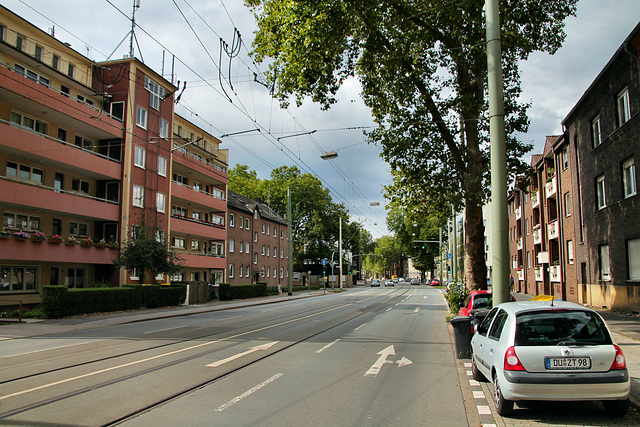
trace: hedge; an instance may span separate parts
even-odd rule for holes
[[[267,287],[266,283],[231,285],[227,283],[220,283],[218,290],[218,295],[220,300],[245,299],[250,298],[267,296]]]
[[[138,285],[126,285],[118,288],[106,288],[70,289],[65,286],[43,286],[41,297],[44,316],[48,318],[56,318],[91,313],[121,311],[135,309],[143,307],[147,308],[178,305],[183,302],[186,296],[186,286],[182,285],[161,286],[155,285],[142,286]]]

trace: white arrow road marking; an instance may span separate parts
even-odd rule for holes
[[[385,363],[392,363],[394,362],[386,361],[387,357],[391,355],[396,355],[395,350],[393,345],[390,346],[381,351],[377,353],[380,357],[378,359],[370,368],[365,374],[365,376],[377,376],[380,370]]]
[[[414,313],[418,313],[419,312],[419,308],[415,308],[413,312]]]
[[[206,367],[217,367],[257,351],[264,350],[268,349],[280,341],[276,341],[257,346],[250,349],[246,351],[229,357],[210,364],[206,365]]]
[[[413,362],[408,359],[404,357],[402,357],[402,359],[398,361],[394,362],[398,364],[398,367],[401,367],[409,365],[413,363]]]

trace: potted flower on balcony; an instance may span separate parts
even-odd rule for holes
[[[55,243],[53,244],[61,243],[63,240],[61,236],[55,234],[53,235],[48,236],[47,241],[50,243]]]
[[[12,235],[13,234],[9,231],[5,229],[1,230],[0,231],[0,238],[10,238]]]
[[[17,231],[19,232],[14,232],[12,235],[13,238],[19,240],[27,240],[31,238],[31,234],[23,231]]]
[[[39,231],[36,231],[35,233],[30,236],[31,240],[35,242],[42,242],[46,240],[46,236],[43,232]]]
[[[108,245],[109,248],[112,249],[119,249],[119,243],[117,242],[109,242]]]
[[[94,243],[91,237],[88,237],[80,240],[80,245],[86,247],[94,246],[93,245]]]
[[[74,236],[68,236],[64,243],[67,245],[74,245],[78,242],[77,241]]]
[[[106,248],[108,245],[105,239],[102,239],[95,243],[95,246],[98,248]]]

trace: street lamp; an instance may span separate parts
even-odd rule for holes
[[[320,157],[324,160],[329,160],[334,159],[338,157],[338,155],[336,151],[330,151],[328,152],[322,153]]]

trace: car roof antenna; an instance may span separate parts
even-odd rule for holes
[[[554,305],[554,302],[555,298],[552,294],[551,301],[551,307],[555,306]]]

